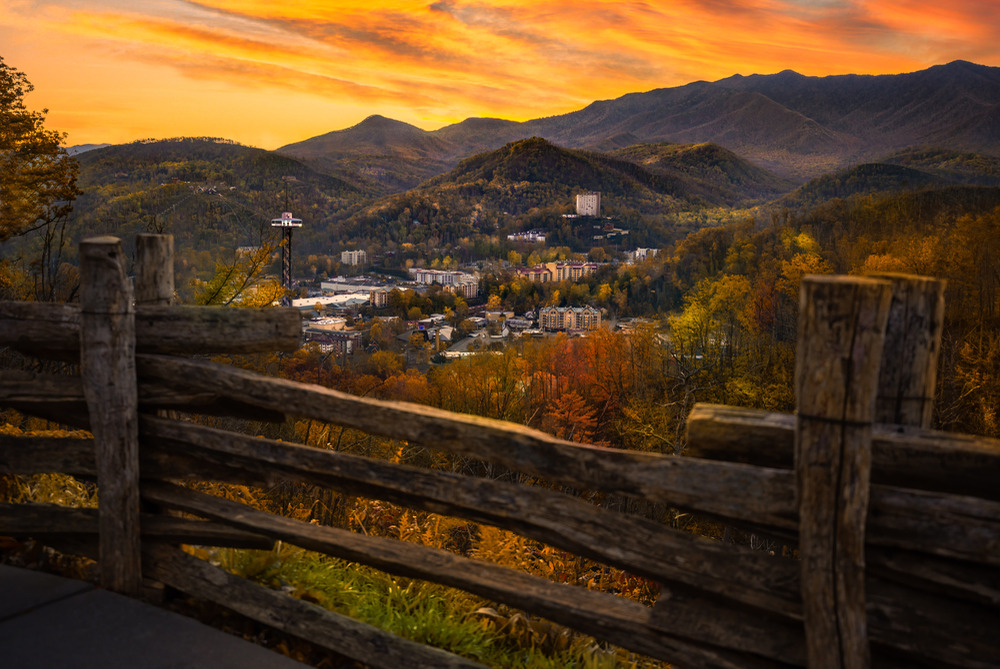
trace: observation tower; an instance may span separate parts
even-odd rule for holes
[[[272,227],[282,228],[282,284],[290,293],[292,289],[292,233],[293,229],[302,227],[302,220],[293,217],[292,212],[283,212],[280,218],[272,219],[271,222]],[[285,298],[290,301],[290,296]]]

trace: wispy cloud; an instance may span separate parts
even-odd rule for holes
[[[525,118],[569,111],[593,100],[696,80],[793,68],[805,74],[904,72],[959,58],[994,64],[1000,61],[1000,3],[990,0],[681,0],[671,3],[603,0],[398,0],[391,3],[317,0],[278,4],[267,0],[0,0],[0,28],[25,37],[15,48],[42,61],[47,51],[33,45],[59,41],[61,56],[79,48],[92,61],[101,58],[144,70],[152,80],[166,70],[174,73],[173,85],[190,80],[192,99],[224,90],[295,96],[300,105],[358,115],[363,108],[427,126],[479,115]],[[72,78],[74,58],[60,64]],[[81,111],[74,119],[94,119]]]

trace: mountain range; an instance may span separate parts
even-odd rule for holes
[[[530,228],[546,229],[553,244],[587,252],[596,234],[567,218],[577,193],[592,190],[602,192],[602,213],[629,229],[629,245],[659,246],[702,227],[745,217],[802,216],[835,200],[871,201],[894,194],[933,199],[938,192],[957,202],[955,213],[972,200],[989,205],[1000,188],[1000,69],[958,62],[906,75],[807,77],[788,71],[774,75],[739,77],[623,96],[565,115],[524,122],[477,118],[431,131],[375,115],[356,125],[269,152],[214,138],[181,138],[84,149],[78,155],[81,193],[68,239],[99,233],[126,235],[143,230],[169,230],[197,249],[229,249],[255,244],[277,214],[291,209],[309,222],[297,237],[298,251],[328,255],[346,247],[448,254],[460,246],[463,257],[474,255],[468,248]]]
[[[489,118],[473,118],[432,131],[375,115],[356,125],[279,148],[277,152],[311,161],[323,170],[341,176],[352,175],[359,185],[396,193],[455,167],[461,159],[522,139],[540,137],[562,147],[606,152],[645,143],[716,144],[799,184],[816,176],[912,147],[930,147],[1000,155],[1000,68],[959,61],[912,73],[893,75],[843,75],[810,78],[789,70],[771,75],[734,76],[714,82],[699,81],[682,86],[629,94],[613,100],[598,101],[568,114],[520,122]]]

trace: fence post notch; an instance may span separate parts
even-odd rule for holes
[[[105,588],[129,595],[139,595],[142,586],[139,523],[139,489],[137,382],[135,370],[135,314],[132,291],[125,270],[125,258],[120,239],[113,237],[95,237],[80,243],[80,297],[81,313],[80,344],[81,374],[95,443],[99,500],[99,564],[101,583]]]
[[[882,350],[891,297],[890,282],[848,277],[808,276],[803,279],[800,294],[799,336],[796,363],[797,417],[795,455],[798,500],[803,607],[809,667],[813,669],[867,668],[870,664],[865,597],[864,545],[871,464],[871,435]]]

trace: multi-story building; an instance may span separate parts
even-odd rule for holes
[[[506,237],[509,241],[519,241],[533,243],[544,243],[546,239],[546,234],[545,230],[536,229],[528,231],[510,234]]]
[[[577,215],[583,216],[600,217],[601,196],[600,192],[588,192],[576,195],[576,211]]]
[[[576,281],[596,271],[597,267],[597,263],[558,262],[560,263],[554,263],[553,280],[558,281],[562,281],[567,280],[572,281]]]
[[[582,307],[544,307],[539,312],[539,327],[544,330],[592,330],[601,326],[601,311],[591,306]]]
[[[340,331],[324,331],[307,328],[304,334],[306,342],[315,342],[323,353],[350,354],[361,349],[363,338],[363,332],[350,330]]]
[[[353,266],[365,264],[367,261],[367,253],[363,250],[355,250],[351,251],[343,251],[341,254],[341,263]]]
[[[383,288],[371,292],[369,295],[369,300],[373,307],[384,307],[388,305],[390,290]]]
[[[410,272],[415,282],[427,285],[438,283],[447,290],[468,297],[475,297],[478,293],[478,279],[473,275],[457,271],[448,271],[419,268],[410,268]]]
[[[517,269],[518,274],[534,281],[543,282],[576,281],[596,271],[598,265],[594,263],[564,262],[552,262],[530,268]]]
[[[540,282],[544,283],[552,281],[553,273],[551,269],[545,265],[539,265],[529,268],[518,268],[517,271],[518,275],[523,276],[534,282]]]
[[[633,251],[628,251],[628,263],[635,264],[641,262],[648,257],[655,256],[658,254],[658,249],[648,248],[638,248]]]

